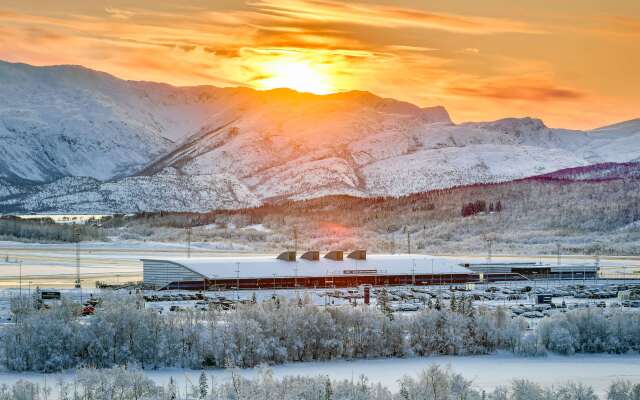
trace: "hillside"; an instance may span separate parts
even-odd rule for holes
[[[285,90],[257,91],[248,88],[176,87],[159,83],[124,81],[110,75],[76,66],[37,67],[0,61],[0,211],[96,212],[179,211],[204,211],[214,208],[239,208],[285,199],[306,199],[330,195],[375,196],[397,196],[464,185],[508,181],[566,169],[610,162],[620,163],[640,161],[640,124],[637,120],[585,132],[550,128],[535,118],[511,118],[490,122],[453,124],[443,106],[423,108],[401,101],[381,98],[366,92],[350,92],[321,96]]]
[[[217,210],[204,213],[141,213],[129,218],[117,218],[103,225],[111,235],[121,235],[134,240],[180,242],[185,240],[184,226],[193,226],[192,241],[227,249],[273,252],[277,249],[291,248],[324,250],[366,248],[373,252],[407,252],[407,233],[411,239],[411,251],[421,253],[441,253],[482,254],[487,251],[487,240],[492,239],[494,252],[512,254],[554,254],[557,242],[561,244],[563,253],[589,254],[638,255],[640,247],[640,179],[629,177],[601,180],[541,179],[534,177],[516,181],[492,184],[481,184],[438,190],[399,197],[366,198],[341,195],[302,200],[284,200],[254,208],[235,210]],[[468,204],[485,204],[484,210],[464,217],[462,211]]]
[[[530,178],[543,180],[545,179],[563,181],[604,181],[613,180],[636,179],[640,179],[640,163],[636,162],[631,162],[627,163],[607,163],[597,164],[581,167],[569,168]]]
[[[134,215],[108,218],[85,233],[84,240],[124,240],[180,243],[186,240],[184,227],[192,226],[192,245],[236,251],[258,251],[271,253],[279,249],[291,248],[324,250],[366,248],[373,252],[409,252],[407,237],[411,238],[411,252],[478,254],[487,252],[487,240],[493,240],[493,249],[496,253],[519,254],[550,254],[556,252],[556,244],[561,244],[563,253],[625,255],[637,255],[640,251],[640,163],[608,164],[562,170],[555,173],[502,183],[478,184],[411,194],[399,197],[358,197],[346,195],[334,195],[303,200],[283,199],[260,205],[246,197],[248,207],[235,210],[224,206],[202,213],[170,212],[164,211],[156,213],[139,212]],[[68,226],[30,222],[16,223],[14,218],[7,217],[0,230],[5,240],[69,240]],[[139,210],[150,207],[143,199],[161,198],[164,191],[173,192],[177,189],[163,187],[157,192],[153,192],[155,184],[146,185],[131,178],[133,188],[130,201],[140,205]],[[174,197],[163,201],[174,201],[174,207],[196,204],[204,207],[203,198]],[[175,185],[197,185],[190,177],[182,177]],[[96,199],[84,199],[78,205],[92,205]],[[106,185],[87,178],[84,185]],[[115,193],[105,190],[106,199],[113,201]],[[42,191],[41,198],[47,198],[47,191]],[[214,192],[222,199],[233,200]]]

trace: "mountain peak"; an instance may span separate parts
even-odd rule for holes
[[[422,107],[422,117],[425,122],[434,123],[440,122],[449,123],[453,123],[448,112],[444,106],[438,105],[437,106],[427,107]]]
[[[504,129],[512,130],[525,128],[531,130],[537,131],[547,129],[547,127],[542,120],[538,118],[526,117],[512,117],[500,119],[486,124],[496,127],[500,127]]]
[[[529,117],[510,117],[488,122],[475,122],[465,123],[461,125],[483,128],[508,134],[524,135],[523,134],[542,132],[549,129],[541,119]]]

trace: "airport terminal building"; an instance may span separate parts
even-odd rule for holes
[[[364,284],[375,285],[400,285],[459,284],[479,281],[479,274],[453,260],[449,260],[423,255],[380,255],[368,256],[364,250],[357,250],[347,254],[340,251],[332,251],[323,255],[316,251],[309,251],[298,257],[295,252],[285,252],[277,256],[188,258],[152,259],[143,259],[143,278],[145,285],[158,289],[182,289],[187,290],[240,289],[294,288],[298,287],[313,288],[330,288],[353,287]]]
[[[376,286],[389,285],[442,285],[484,282],[515,281],[542,279],[567,280],[597,278],[598,264],[572,264],[556,265],[531,262],[473,263],[441,257],[408,254],[402,255],[367,255],[366,250],[357,250],[347,254],[342,251],[332,251],[322,255],[317,251],[309,251],[299,256],[294,251],[288,251],[276,256],[219,257],[193,258],[143,259],[143,278],[145,286],[157,289],[205,290],[220,289],[319,288],[335,288],[354,287],[365,284]]]

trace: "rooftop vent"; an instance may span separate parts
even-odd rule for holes
[[[285,251],[278,255],[277,259],[290,262],[296,261],[296,252],[294,251]]]
[[[311,261],[318,261],[320,257],[320,255],[319,251],[308,251],[306,252],[299,258]]]
[[[356,251],[352,251],[347,257],[351,259],[358,260],[366,260],[366,250],[354,250]]]
[[[330,251],[323,257],[329,259],[336,261],[343,261],[343,251],[338,251]]]

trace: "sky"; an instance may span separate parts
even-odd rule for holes
[[[395,0],[340,1],[330,0],[184,0],[171,2],[159,0],[72,1],[68,0],[0,0],[0,60],[38,65],[79,64],[127,79],[158,81],[179,85],[245,86],[261,89],[284,87],[321,94],[359,89],[425,106],[444,105],[456,122],[490,120],[512,116],[530,116],[542,118],[548,126],[587,129],[640,117],[640,0]]]

